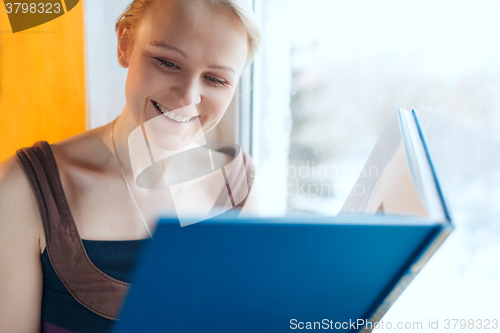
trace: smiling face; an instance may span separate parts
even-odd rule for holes
[[[119,28],[118,60],[121,65],[129,68],[126,83],[126,108],[137,127],[153,119],[158,132],[154,135],[156,144],[173,150],[183,147],[192,142],[214,127],[223,116],[231,100],[248,54],[248,39],[246,31],[237,15],[226,9],[216,8],[197,0],[160,0],[154,2],[144,15],[142,22],[135,30],[133,38],[122,38],[130,33],[123,27]]]

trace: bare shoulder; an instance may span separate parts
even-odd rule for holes
[[[40,258],[42,226],[35,198],[30,183],[16,157],[12,156],[0,164],[0,253],[2,253],[2,260],[0,260],[0,325],[3,330],[10,332],[39,332],[43,278]]]
[[[27,176],[16,156],[15,155],[0,163],[0,243],[8,242],[8,235],[19,234],[25,247],[37,247],[40,254],[45,247],[45,240],[43,226],[34,192]],[[53,151],[56,158],[63,182],[74,169],[88,168],[85,163],[99,164],[98,158],[104,154],[96,153],[96,147],[100,147],[99,140],[99,130],[95,129],[72,137],[51,145]]]
[[[58,163],[58,167],[63,171],[67,168],[75,167],[92,170],[106,163],[109,158],[110,149],[106,146],[104,138],[108,130],[106,125],[101,127],[87,131],[58,142],[51,144],[52,150]]]
[[[18,232],[23,233],[26,237],[25,242],[36,240],[36,244],[39,245],[39,240],[43,230],[36,200],[30,183],[21,165],[15,156],[11,156],[6,160],[0,163],[0,234],[5,235],[14,232]]]
[[[234,160],[236,156],[235,156],[233,151],[232,149],[228,149],[228,150],[223,149],[221,150],[212,150],[213,158],[224,165],[228,164]],[[248,153],[241,149],[240,152],[243,158],[243,161],[245,165],[245,168],[249,169],[253,169],[254,167],[253,162],[251,157]]]

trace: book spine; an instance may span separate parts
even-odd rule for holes
[[[371,332],[375,323],[379,322],[389,309],[395,302],[426,263],[453,230],[451,223],[444,225],[441,230],[437,232],[433,239],[411,266],[395,285],[368,320],[372,325],[365,324],[363,328],[357,331],[359,333],[367,333]]]

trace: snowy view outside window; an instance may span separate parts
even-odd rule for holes
[[[500,167],[500,1],[395,1],[269,0],[261,2],[264,40],[260,63],[256,67],[261,79],[259,106],[259,151],[255,152],[261,185],[273,177],[266,178],[266,170],[280,163],[276,157],[283,151],[289,152],[286,163],[287,179],[279,185],[288,189],[285,205],[288,212],[313,212],[333,215],[337,214],[390,115],[399,107],[417,110],[456,229],[383,319],[394,322],[419,321],[424,322],[424,333],[429,320],[462,319],[499,319],[500,299]],[[274,195],[273,207],[278,207],[279,195]],[[288,95],[277,98],[284,88]],[[278,53],[286,47],[289,53]]]

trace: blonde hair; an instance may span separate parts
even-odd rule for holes
[[[261,41],[261,31],[257,23],[255,15],[248,1],[249,0],[199,0],[213,6],[227,9],[237,15],[244,26],[248,36],[248,51],[247,64],[251,62],[257,51]],[[130,38],[133,38],[135,34],[135,30],[140,24],[146,10],[154,1],[166,1],[164,0],[135,0],[129,4],[125,10],[118,18],[115,25],[115,31],[118,31],[119,26],[123,25],[128,28],[131,34]]]

